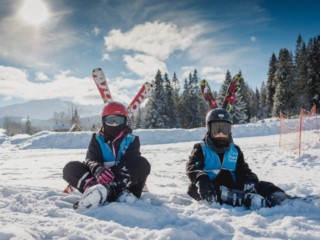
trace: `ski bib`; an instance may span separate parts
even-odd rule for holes
[[[134,135],[130,134],[129,134],[121,141],[119,151],[115,156],[109,144],[105,143],[102,135],[98,134],[96,136],[96,140],[97,140],[100,146],[104,160],[104,164],[108,166],[109,167],[111,167],[117,164],[120,160],[120,159],[125,153],[130,144],[134,141],[135,137]]]
[[[222,164],[221,163],[218,154],[215,152],[203,142],[201,144],[204,156],[204,172],[206,172],[210,179],[211,180],[215,179],[221,170],[226,170],[230,171],[231,174],[234,182],[236,182],[235,172],[236,168],[237,161],[238,155],[238,151],[234,144],[232,142],[230,146],[230,147],[224,154]]]

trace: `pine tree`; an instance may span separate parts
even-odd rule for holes
[[[204,126],[204,117],[201,113],[200,108],[200,103],[199,105],[201,98],[200,99],[199,79],[197,74],[197,70],[194,70],[193,74],[189,73],[189,91],[188,98],[189,96],[188,103],[189,101],[188,108],[188,114],[189,124],[188,128],[196,128],[202,126]]]
[[[180,126],[178,116],[177,106],[175,101],[174,98],[174,90],[171,84],[171,82],[166,72],[164,76],[165,91],[165,95],[166,95],[164,99],[165,105],[165,110],[166,114],[168,117],[168,121],[166,124],[166,128],[176,128]]]
[[[310,40],[310,41],[307,48],[308,53],[307,60],[307,68],[308,76],[307,87],[308,97],[309,101],[310,101],[317,96],[319,97],[320,95],[320,36],[319,36]]]
[[[244,81],[241,71],[238,71],[240,72],[236,75],[240,75],[241,79],[241,86],[240,91],[237,91],[236,94],[236,100],[234,104],[234,106],[231,112],[233,116],[234,122],[236,124],[243,124],[247,122],[248,118],[247,111],[248,113],[248,108],[249,104],[247,99],[244,99],[244,96],[248,95],[248,91],[249,87],[247,85]]]
[[[80,116],[78,114],[77,109],[75,109],[74,114],[72,116],[71,120],[71,124],[80,124]]]
[[[250,100],[250,122],[256,122],[259,118],[260,112],[259,114],[260,105],[260,101],[261,95],[257,87],[254,93],[252,90],[252,98]]]
[[[143,128],[147,128],[148,129],[153,128],[157,129],[158,128],[166,128],[166,124],[168,121],[168,116],[166,115],[165,108],[165,103],[163,100],[165,97],[165,93],[163,85],[163,79],[160,70],[158,70],[156,75],[155,78],[155,87],[146,105],[146,113],[143,122]]]
[[[196,117],[195,122],[198,122],[198,124],[196,124],[196,127],[204,127],[205,125],[205,121],[206,115],[208,111],[208,105],[206,101],[204,99],[201,92],[199,84],[200,80],[197,70],[195,69],[192,76],[193,80],[193,84],[195,85],[195,89],[194,92],[196,96],[194,96],[196,101],[196,104],[199,105],[199,109],[196,109],[200,112],[195,113],[199,115],[195,116]]]
[[[180,107],[181,103],[180,88],[179,80],[178,79],[175,72],[174,72],[172,80],[173,96],[176,108],[177,108],[177,128],[180,128],[181,126],[181,122]]]
[[[188,79],[185,79],[184,84],[184,88],[182,94],[181,100],[179,104],[179,111],[181,127],[184,128],[188,128],[188,110],[189,98],[189,86],[187,80]]]
[[[139,107],[137,112],[135,116],[134,124],[134,128],[137,129],[141,128],[142,126],[142,112],[141,107]]]
[[[299,35],[297,40],[295,54],[295,63],[297,74],[297,87],[295,93],[296,91],[297,97],[297,102],[296,106],[297,106],[296,110],[298,113],[300,107],[307,108],[309,107],[309,103],[308,98],[309,100],[308,91],[308,76],[307,55],[307,49],[305,44],[302,39],[301,35]]]
[[[267,89],[264,82],[263,81],[261,87],[260,92],[260,96],[258,112],[258,118],[260,119],[264,119],[268,117],[267,104],[267,100],[266,102],[267,96]]]
[[[279,116],[280,111],[281,112],[289,116],[295,114],[296,95],[294,94],[294,90],[296,86],[295,71],[292,60],[292,56],[287,49],[281,49],[279,53],[278,61],[277,70],[275,74],[275,81],[277,84],[275,95],[274,97],[273,116]]]
[[[29,135],[32,135],[33,133],[32,126],[31,125],[31,121],[29,117],[30,116],[27,116],[27,120],[25,126],[25,133]]]
[[[272,115],[274,104],[274,100],[275,90],[277,86],[277,84],[275,79],[275,75],[277,68],[278,61],[276,55],[274,54],[273,53],[269,62],[268,78],[266,86],[266,115],[267,117],[271,117]]]

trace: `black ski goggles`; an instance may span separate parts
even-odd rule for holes
[[[126,123],[126,117],[119,115],[109,115],[104,117],[103,116],[102,120],[106,125],[113,126],[118,126]]]
[[[211,122],[210,125],[210,129],[211,135],[215,135],[219,133],[223,133],[225,135],[230,135],[231,133],[231,123],[227,122]]]

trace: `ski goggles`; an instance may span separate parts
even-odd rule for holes
[[[227,122],[212,122],[211,121],[210,126],[211,135],[215,135],[219,133],[223,133],[225,135],[230,135],[231,133],[231,123]]]
[[[126,123],[126,117],[119,115],[110,115],[103,117],[102,120],[106,125],[112,126],[116,126],[121,125]]]

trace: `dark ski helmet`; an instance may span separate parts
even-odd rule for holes
[[[209,127],[211,122],[227,122],[231,124],[232,124],[232,116],[229,112],[224,109],[220,108],[215,108],[208,112],[206,116],[206,124],[208,131],[210,130]]]

